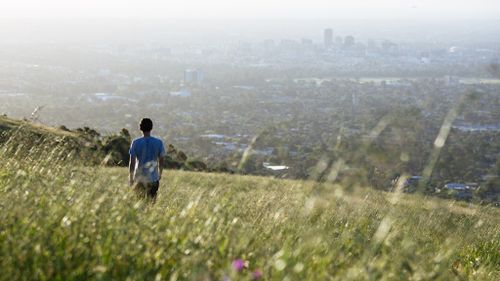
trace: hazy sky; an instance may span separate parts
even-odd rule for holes
[[[302,18],[313,19],[317,18],[330,19],[399,19],[403,18],[418,19],[500,19],[500,0],[333,0],[0,0],[0,18],[84,18],[89,17],[110,18],[150,18],[183,19],[198,18],[202,19],[267,18]]]

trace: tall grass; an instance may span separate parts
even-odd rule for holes
[[[21,137],[20,132],[16,139],[12,138],[1,146],[0,192],[0,280],[281,280],[500,280],[500,210],[492,207],[476,206],[413,195],[383,193],[360,187],[345,189],[340,185],[303,181],[290,181],[256,177],[167,171],[164,175],[156,204],[138,199],[127,185],[127,169],[84,166],[80,159],[68,157],[75,148],[48,138]]]

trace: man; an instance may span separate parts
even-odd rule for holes
[[[141,197],[147,197],[155,201],[162,173],[162,169],[164,162],[165,151],[163,141],[150,135],[153,128],[153,123],[151,119],[147,118],[143,118],[140,123],[140,129],[144,136],[133,140],[129,152],[130,156],[129,167],[129,185],[131,186],[136,183],[135,188]]]

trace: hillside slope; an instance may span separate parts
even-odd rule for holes
[[[46,141],[30,147],[31,139],[16,139],[19,143],[8,142],[0,145],[0,209],[0,280],[311,280],[500,280],[500,209],[426,198],[420,196],[380,192],[358,186],[343,187],[338,185],[247,176],[169,171],[164,173],[157,202],[153,204],[139,200],[127,184],[127,170],[123,168],[86,167],[68,157],[74,147],[63,142],[55,146]],[[55,139],[58,134],[47,134]]]
[[[34,123],[22,120],[14,119],[8,117],[4,115],[0,115],[0,134],[7,131],[16,130],[20,128],[23,128],[30,131],[44,135],[48,135],[74,137],[78,137],[79,135],[77,133],[63,130]]]
[[[87,127],[70,130],[63,126],[56,128],[46,126],[27,120],[17,120],[9,118],[5,116],[0,116],[0,145],[2,145],[7,156],[16,157],[21,160],[26,158],[33,159],[46,159],[52,157],[55,152],[59,155],[58,160],[64,160],[67,165],[68,162],[77,163],[84,163],[87,165],[96,165],[104,163],[109,166],[124,166],[128,164],[128,149],[130,145],[130,136],[126,130],[114,135],[101,136],[96,130]]]
[[[29,121],[12,119],[5,116],[0,116],[0,145],[10,152],[10,156],[16,155],[20,160],[27,157],[31,159],[35,158],[40,159],[50,157],[47,153],[53,154],[55,148],[65,162],[84,163],[88,165],[97,165],[104,164],[108,166],[128,166],[129,157],[128,153],[131,141],[131,137],[128,130],[124,129],[116,134],[101,135],[94,129],[87,127],[70,130],[63,126],[56,128],[46,126]],[[187,156],[183,151],[176,149],[172,144],[166,145],[167,152],[165,164],[166,168],[180,169],[194,171],[207,171],[232,172],[223,165],[217,165],[210,167],[202,161]],[[35,151],[40,155],[33,155]]]
[[[126,184],[127,169],[110,168],[26,167],[10,162],[9,167],[0,170],[0,229],[1,280],[160,280],[250,280],[262,273],[264,280],[374,280],[428,280],[432,279],[455,280],[472,278],[476,280],[498,280],[500,264],[500,213],[498,209],[457,204],[450,202],[403,195],[399,197],[366,189],[348,191],[339,186],[265,178],[170,171],[165,173],[156,204],[152,205],[139,200]]]
[[[12,119],[6,116],[0,116],[0,143],[4,157],[14,157],[20,160],[33,159],[42,159],[53,156],[48,156],[59,150],[61,154],[59,160],[83,162],[81,160],[86,160],[90,162],[95,162],[102,158],[102,154],[98,153],[97,144],[92,138],[81,131],[73,131],[50,127],[24,120],[20,120]]]

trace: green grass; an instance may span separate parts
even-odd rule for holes
[[[1,223],[0,244],[2,280],[78,280],[97,279],[106,280],[195,279],[221,280],[225,276],[246,280],[254,270],[263,271],[265,279],[316,280],[367,280],[371,279],[394,280],[418,280],[471,278],[481,280],[494,280],[499,277],[500,259],[499,210],[411,196],[391,205],[388,194],[365,190],[355,194],[346,194],[337,186],[263,178],[180,172],[166,172],[156,204],[147,204],[137,199],[127,186],[125,169],[77,168],[57,176],[43,175],[24,170],[1,172]],[[248,268],[239,274],[231,268],[231,262],[238,257],[248,261]]]
[[[42,142],[22,153],[5,145],[0,147],[0,280],[251,280],[255,271],[263,272],[262,280],[500,280],[500,209],[492,207],[481,206],[410,195],[378,192],[365,187],[343,187],[339,185],[246,176],[168,171],[164,174],[156,204],[140,201],[127,185],[127,170],[118,168],[84,167],[62,155],[65,149],[48,142]],[[235,259],[243,259],[247,265],[241,272],[231,267]]]

